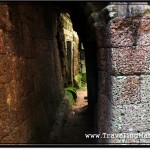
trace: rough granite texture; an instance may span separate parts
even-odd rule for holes
[[[136,15],[139,13],[136,9],[144,11],[145,6],[143,5],[129,6],[129,11],[132,6],[133,14],[131,14],[127,17],[123,14],[123,10],[126,5],[115,4],[113,8],[115,10],[117,10],[116,16],[108,22],[101,20],[101,25],[96,28],[95,30],[97,37],[98,53],[99,85],[99,103],[98,118],[97,116],[98,122],[99,133],[126,133],[135,134],[139,133],[150,134],[150,93],[149,87],[150,85],[150,20],[149,16]],[[150,138],[136,137],[138,138],[123,138],[99,139],[99,143],[123,143],[121,144],[138,143],[140,144],[145,143],[150,143]],[[101,123],[104,122],[105,126],[102,129]]]
[[[26,143],[47,142],[47,138],[51,127],[55,117],[55,114],[64,95],[62,82],[60,65],[59,54],[57,47],[57,42],[55,37],[57,29],[56,23],[57,21],[56,13],[52,7],[48,10],[50,19],[48,19],[46,13],[47,13],[47,9],[46,5],[6,5],[2,4],[4,5],[0,5],[0,132],[1,130],[0,139],[0,143]],[[50,20],[47,22],[44,20]]]
[[[98,37],[98,46],[101,47],[107,47],[111,48],[122,47],[133,46],[140,45],[144,46],[145,45],[150,45],[150,40],[149,42],[150,34],[150,25],[149,23],[150,19],[149,17],[141,18],[121,18],[117,17],[109,21],[109,23],[103,25],[106,27],[104,29],[103,26],[96,30],[100,33]],[[106,42],[101,42],[104,40]]]
[[[149,74],[150,72],[150,46],[131,46],[133,47],[129,47],[113,48],[109,49],[111,52],[110,61],[111,59],[112,67],[112,74],[122,74],[126,75],[137,74]]]
[[[62,76],[65,76],[61,70],[62,63],[60,59],[60,52],[58,48],[57,33],[61,31],[58,24],[57,12],[53,4],[49,5],[27,5],[19,4],[7,5],[3,3],[0,6],[0,132],[0,143],[43,143],[47,142],[52,123],[54,122],[56,113],[60,105],[64,95]],[[96,11],[96,15],[90,26],[94,28],[95,33],[91,35],[94,37],[97,43],[98,67],[98,100],[95,112],[98,133],[107,133],[150,133],[150,75],[150,18],[148,14],[149,10],[147,5],[142,3],[136,5],[130,3],[129,6],[125,1],[125,6],[118,3],[114,3],[115,7],[112,9],[111,14],[106,13],[96,8],[98,5],[87,5],[91,9],[89,13]],[[133,139],[126,138],[124,139],[117,138],[113,139],[98,139],[97,143],[150,143],[150,139],[138,137]],[[117,12],[113,16],[113,11]],[[91,32],[89,28],[89,33]]]

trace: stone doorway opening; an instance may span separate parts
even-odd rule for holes
[[[61,12],[59,16],[60,16],[59,21],[59,27],[62,28],[61,33],[57,33],[59,38],[61,36],[61,40],[57,38],[59,47],[57,48],[62,49],[64,48],[64,54],[62,59],[62,63],[65,64],[66,68],[65,69],[63,64],[61,70],[67,74],[63,76],[64,82],[64,86],[67,91],[67,89],[72,90],[74,87],[76,90],[76,96],[75,103],[72,104],[72,107],[65,124],[64,125],[64,130],[63,137],[57,142],[65,144],[70,143],[74,143],[78,144],[87,142],[89,141],[85,141],[85,134],[89,127],[88,114],[88,107],[87,86],[86,66],[85,55],[85,50],[82,42],[79,37],[79,36],[75,30],[74,30],[72,21],[68,12]],[[67,94],[70,96],[70,93],[68,94],[68,90],[66,93]]]

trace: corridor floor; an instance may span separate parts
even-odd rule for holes
[[[86,133],[89,133],[88,113],[87,112],[88,104],[87,99],[84,99],[84,97],[87,97],[87,91],[85,90],[78,90],[77,93],[77,102],[73,106],[68,118],[68,119],[64,126],[64,132],[63,137],[61,143],[64,144],[90,144],[90,143],[89,139],[86,139],[85,136]]]

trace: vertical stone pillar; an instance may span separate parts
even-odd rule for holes
[[[111,18],[110,22],[105,21],[104,25],[99,26],[97,33],[98,33],[98,45],[99,49],[98,53],[99,73],[99,111],[98,120],[99,132],[102,133],[107,132],[113,134],[112,137],[108,135],[105,139],[100,139],[99,142],[118,143],[150,143],[150,138],[145,137],[150,136],[150,106],[150,89],[150,48],[150,7],[145,3],[124,3],[124,5],[121,3],[112,3],[111,5],[107,6],[107,10],[109,10],[109,15]],[[115,134],[120,136],[113,135]]]
[[[73,81],[72,76],[73,78],[73,63],[72,65],[73,61],[72,58],[73,60],[72,51],[72,42],[71,41],[67,41],[67,52],[68,66],[68,73],[69,71],[68,76],[68,82],[70,86],[72,85]]]

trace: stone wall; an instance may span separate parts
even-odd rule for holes
[[[46,142],[50,128],[54,120],[56,111],[63,97],[63,89],[59,55],[56,38],[57,28],[57,14],[54,6],[42,5],[37,3],[33,5],[26,3],[15,3],[7,5],[2,2],[0,6],[0,132],[1,130],[0,139],[0,143],[41,143]]]
[[[86,57],[88,80],[88,94],[90,113],[91,117],[90,119],[91,127],[95,126],[93,130],[102,133],[150,133],[149,87],[150,73],[149,55],[150,41],[149,42],[150,27],[149,6],[145,3],[112,3],[103,9],[106,4],[100,3],[92,3],[88,2],[83,5],[78,4],[74,5],[70,4],[69,7],[73,22],[84,44],[86,52]],[[42,5],[38,3],[32,5],[28,3],[20,3],[6,4],[1,2],[0,9],[0,132],[0,143],[42,143],[47,142],[47,138],[50,131],[59,107],[64,95],[63,88],[63,78],[67,77],[65,70],[61,69],[65,64],[63,58],[64,45],[59,46],[61,40],[64,40],[63,34],[58,34],[62,29],[62,25],[57,23],[60,21],[54,3],[50,5],[46,3]],[[139,138],[102,138],[98,139],[97,143],[150,143],[149,139]],[[97,79],[97,70],[98,72],[98,82]],[[97,98],[97,90],[98,92],[98,101]],[[97,81],[98,83],[98,91],[97,88]]]
[[[64,82],[63,85],[66,86],[67,84],[67,80],[69,71],[68,71],[67,56],[66,51],[65,40],[65,36],[63,26],[64,28],[64,21],[62,17],[61,13],[56,17],[58,17],[57,28],[58,28],[57,33],[57,40],[59,52],[60,61],[62,74],[63,82]]]
[[[73,76],[75,77],[79,72],[79,38],[76,32],[73,32]]]
[[[75,77],[79,72],[79,63],[78,65],[79,57],[79,38],[77,32],[76,33],[73,29],[73,25],[69,14],[67,13],[60,13],[61,18],[61,22],[63,30],[62,32],[63,38],[64,40],[61,41],[64,46],[65,44],[64,55],[64,60],[67,59],[66,64],[66,74],[67,74],[64,80],[66,83],[65,87],[66,86],[74,86],[75,84],[75,80],[74,82]],[[69,45],[67,43],[68,42],[70,42],[70,48]]]
[[[109,13],[110,21],[103,20],[100,24],[96,31],[98,38],[98,42],[99,51],[98,49],[99,77],[99,105],[98,124],[100,133],[117,133],[140,134],[145,134],[150,133],[149,122],[150,111],[149,108],[150,103],[149,100],[149,77],[150,70],[149,66],[150,38],[149,39],[150,31],[150,27],[149,6],[144,3],[124,3],[122,6],[122,3],[113,3],[106,8]],[[100,139],[99,142],[106,143],[149,143],[150,141],[149,139],[145,139],[140,136],[135,138],[124,138]],[[103,16],[104,13],[100,13],[99,15]]]

